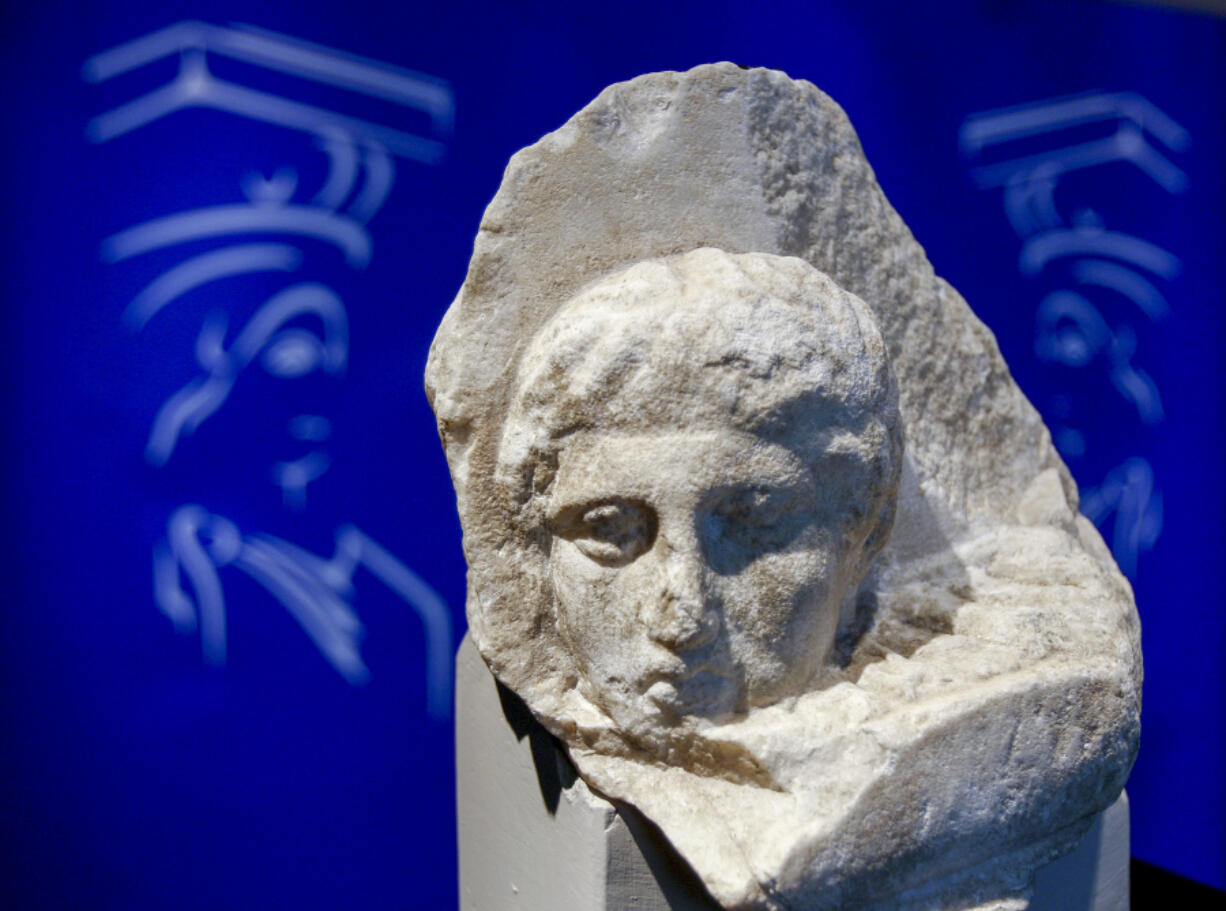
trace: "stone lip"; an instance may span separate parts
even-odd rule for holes
[[[634,804],[654,820],[727,907],[804,908],[867,907],[1001,857],[995,868],[1022,900],[1032,867],[1071,842],[1066,833],[1116,799],[1137,750],[1141,668],[1137,619],[1130,590],[1093,527],[1076,513],[1076,489],[1037,414],[1014,383],[991,335],[953,288],[935,275],[920,246],[883,196],[844,112],[814,86],[773,71],[721,63],[643,77],[610,87],[558,130],[513,157],[480,226],[467,279],[434,338],[425,378],[456,488],[469,568],[468,618],[473,637],[489,666],[568,747],[584,780],[608,797]],[[582,288],[634,263],[702,248],[800,257],[868,304],[876,317],[898,385],[906,449],[894,531],[864,587],[865,615],[820,691],[702,732],[703,737],[752,757],[776,788],[652,764],[575,686],[579,675],[557,632],[545,555],[510,538],[514,512],[494,479],[503,425],[524,349],[560,306]]]

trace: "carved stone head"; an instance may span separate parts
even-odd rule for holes
[[[863,303],[801,260],[762,254],[731,255],[710,248],[630,266],[571,297],[536,335],[523,357],[499,455],[498,478],[515,505],[515,530],[547,561],[556,626],[575,663],[582,695],[641,743],[656,727],[677,725],[691,716],[721,720],[808,690],[831,653],[843,605],[889,534],[901,461],[901,432],[896,393],[875,318]]]
[[[725,908],[1021,909],[1034,868],[1075,843],[1093,815],[1116,800],[1137,750],[1141,669],[1138,626],[1130,591],[1093,526],[1077,514],[1077,491],[1041,420],[1013,381],[989,331],[941,278],[881,191],[845,113],[813,86],[775,71],[718,64],[613,85],[558,130],[514,156],[483,219],[466,280],[432,344],[426,380],[457,494],[467,560],[469,632],[490,669],[564,745],[586,783],[652,819]]]

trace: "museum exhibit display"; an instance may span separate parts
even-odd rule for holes
[[[769,909],[1026,909],[1035,870],[1073,847],[1120,794],[1138,747],[1141,671],[1139,628],[1131,591],[1095,528],[1077,512],[1077,491],[1041,419],[1014,383],[990,333],[933,267],[879,188],[846,114],[816,87],[778,71],[721,63],[614,84],[559,129],[514,156],[481,223],[467,277],[432,343],[425,381],[454,481],[468,567],[468,634],[490,668],[564,748],[592,792],[640,812],[681,856],[720,907]]]
[[[148,911],[250,908],[500,911],[690,911],[838,901],[857,909],[1030,902],[1027,911],[1134,911],[1222,905],[1226,873],[1226,643],[1220,555],[1226,547],[1226,257],[1226,3],[1218,0],[827,0],[577,3],[46,0],[5,9],[0,91],[15,132],[3,148],[4,528],[2,909]],[[1131,608],[1096,534],[1133,592],[1144,664],[1139,706]]]

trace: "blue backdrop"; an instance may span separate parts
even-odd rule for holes
[[[882,2],[557,5],[115,2],[54,0],[5,14],[2,88],[9,126],[4,152],[5,535],[3,809],[6,862],[0,904],[19,908],[454,907],[456,898],[449,662],[463,629],[464,570],[452,492],[420,379],[431,334],[463,278],[476,227],[510,154],[560,124],[610,82],[719,59],[776,67],[820,85],[847,110],[885,189],[936,265],[995,332],[1019,383],[1043,413],[1083,490],[1083,503],[1134,582],[1143,624],[1146,672],[1142,751],[1131,781],[1134,854],[1186,876],[1226,888],[1226,627],[1217,558],[1223,548],[1223,222],[1226,218],[1226,25],[1205,15],[1099,2]]]

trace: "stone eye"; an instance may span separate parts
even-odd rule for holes
[[[803,495],[789,487],[768,488],[754,487],[734,491],[722,498],[711,513],[713,537],[711,552],[712,564],[718,568],[741,564],[755,555],[785,549],[812,518]]]
[[[726,522],[749,528],[765,528],[775,525],[788,516],[792,509],[794,499],[786,489],[775,490],[760,488],[751,488],[736,491],[724,499],[715,511]]]
[[[555,521],[555,533],[571,541],[587,557],[604,566],[617,567],[626,565],[650,549],[656,534],[656,519],[654,511],[647,506],[626,501],[616,501],[564,510]]]

